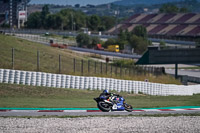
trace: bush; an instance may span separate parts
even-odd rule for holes
[[[79,47],[87,46],[87,48],[90,44],[91,40],[89,35],[83,33],[79,34],[76,38],[76,42],[77,41]]]
[[[132,67],[133,66],[135,62],[132,60],[114,60],[112,64],[113,65],[118,67],[122,66],[123,67]]]
[[[146,51],[148,46],[151,45],[151,42],[144,38],[136,36],[137,35],[133,35],[130,39],[130,44],[132,47],[133,48],[134,48],[136,53],[141,54],[142,54]]]
[[[107,48],[109,45],[116,45],[117,42],[116,39],[110,38],[104,43],[103,47]]]

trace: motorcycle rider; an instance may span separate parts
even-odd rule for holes
[[[115,100],[116,96],[120,96],[118,95],[113,93],[109,93],[109,90],[105,89],[107,90],[105,90],[101,93],[99,97],[106,97],[104,98],[109,99],[110,102],[115,102]]]

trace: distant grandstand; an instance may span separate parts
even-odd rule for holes
[[[142,25],[146,27],[148,34],[151,38],[151,36],[171,37],[185,37],[196,38],[200,37],[200,14],[192,13],[179,13],[175,14],[136,14],[132,16],[121,24],[119,24],[108,31],[109,34],[115,34],[119,33],[120,30],[126,30],[131,31],[138,25]]]
[[[4,24],[8,24],[11,27],[18,26],[18,15],[19,11],[26,11],[27,9],[27,3],[31,0],[0,0],[0,25]]]

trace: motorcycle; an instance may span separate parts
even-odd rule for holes
[[[125,104],[125,100],[122,96],[116,95],[114,95],[109,98],[108,99],[104,96],[100,96],[96,98],[93,99],[97,102],[97,106],[101,111],[105,112],[116,111],[123,111],[125,110],[129,112],[132,112],[133,109],[132,106],[126,103]]]

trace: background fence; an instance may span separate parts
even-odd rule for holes
[[[38,72],[24,71],[5,69],[0,69],[0,83],[21,84],[25,85],[40,86],[50,87],[63,88],[84,89],[97,90],[101,90],[108,89],[112,91],[113,90],[120,92],[122,91],[125,92],[134,93],[136,94],[141,93],[151,95],[169,96],[170,95],[191,95],[200,93],[200,85],[195,85],[185,86],[181,85],[163,84],[154,83],[138,81],[125,80],[121,80],[110,78],[89,77],[77,76],[65,75],[59,74],[55,74]]]
[[[107,77],[124,77],[128,76],[129,77],[139,75],[151,75],[149,74],[157,75],[161,75],[165,73],[165,72],[164,68],[156,67],[152,67],[138,66],[134,65],[127,67],[120,65],[122,66],[118,66],[111,64],[113,63],[104,63],[102,62],[89,59],[88,58],[87,56],[83,57],[83,55],[78,54],[70,52],[60,51],[61,55],[57,54],[54,49],[51,49],[51,51],[38,51],[37,49],[26,49],[26,47],[19,47],[15,48],[3,48],[1,49],[2,53],[0,56],[0,62],[8,62],[6,63],[1,63],[0,66],[2,68],[10,69],[14,69],[30,71],[37,71],[55,73],[60,74],[79,75],[84,76],[92,75],[90,76],[101,75],[107,75]],[[43,49],[42,46],[41,49]],[[45,46],[44,49],[45,50]]]

